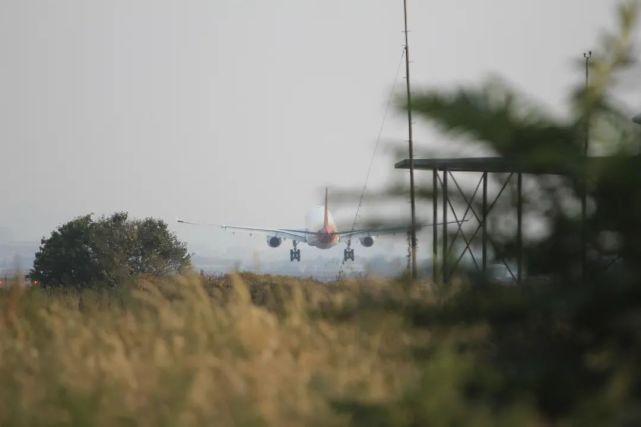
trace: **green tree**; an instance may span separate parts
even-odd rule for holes
[[[571,425],[639,425],[641,421],[641,370],[638,362],[641,357],[641,219],[641,176],[638,153],[641,134],[631,119],[633,115],[621,108],[612,95],[617,79],[631,62],[633,36],[640,2],[631,1],[622,3],[619,12],[620,33],[609,35],[595,53],[590,84],[575,91],[570,117],[555,117],[502,83],[494,81],[479,89],[467,88],[451,91],[429,91],[416,96],[413,107],[418,116],[428,120],[449,136],[463,136],[488,147],[501,156],[530,169],[546,167],[566,172],[563,180],[546,176],[529,176],[537,188],[537,197],[526,201],[526,211],[540,214],[538,219],[547,223],[548,233],[536,241],[526,243],[527,271],[540,279],[526,280],[522,287],[503,287],[470,277],[475,286],[464,288],[436,310],[416,309],[414,320],[418,325],[456,327],[464,325],[487,328],[487,335],[477,342],[466,336],[460,342],[461,354],[473,354],[475,362],[484,369],[461,380],[461,389],[470,401],[484,401],[487,406],[503,411],[525,402],[533,402],[546,424],[567,423]],[[588,196],[586,265],[583,273],[580,211],[566,207],[570,199],[578,205],[585,187]],[[590,132],[591,143],[609,149],[611,156],[588,162],[583,155],[587,128]],[[505,238],[505,254],[514,248],[514,236]]]
[[[447,136],[455,138],[461,137],[485,147],[516,165],[529,170],[556,170],[564,173],[564,179],[552,178],[548,175],[529,175],[528,180],[536,189],[536,197],[525,196],[525,210],[545,225],[549,231],[538,243],[527,245],[530,274],[551,275],[582,281],[581,217],[578,210],[568,208],[568,201],[579,205],[585,186],[588,197],[588,260],[593,270],[601,270],[606,241],[614,241],[625,249],[618,253],[619,264],[633,270],[639,269],[638,256],[641,252],[640,225],[641,203],[638,199],[638,157],[641,128],[631,121],[633,114],[625,110],[612,94],[624,71],[632,64],[634,33],[641,2],[634,0],[623,2],[619,9],[619,33],[607,35],[596,51],[592,62],[590,83],[586,88],[582,81],[572,97],[569,113],[566,117],[555,116],[499,79],[494,79],[480,88],[466,87],[454,90],[426,91],[415,96],[412,107],[415,114],[434,125]],[[498,236],[498,230],[493,233],[498,245],[496,251],[503,254],[513,252],[516,244],[514,236]],[[587,131],[589,135],[591,149],[612,154],[597,161],[586,161],[584,151]]]
[[[114,287],[140,275],[166,276],[180,271],[190,266],[190,259],[185,244],[179,241],[163,221],[151,218],[140,220],[129,220],[127,213],[116,213],[109,217],[102,217],[97,220],[88,215],[77,218],[61,226],[51,234],[50,238],[43,238],[30,273],[31,278],[40,281],[45,287],[81,287],[98,285]]]

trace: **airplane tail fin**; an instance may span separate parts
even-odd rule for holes
[[[328,190],[326,186],[325,196],[324,211],[324,226],[327,227],[328,225],[329,220],[328,209]]]

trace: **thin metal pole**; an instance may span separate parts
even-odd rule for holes
[[[448,175],[447,170],[443,170],[442,189],[443,204],[442,211],[443,230],[442,243],[442,261],[443,283],[448,283],[448,237],[447,233],[448,203]]]
[[[522,173],[519,172],[517,175],[517,282],[521,283],[523,275],[522,276],[523,258],[523,246],[522,223],[522,215],[523,211],[522,206],[523,202],[522,195]]]
[[[437,272],[438,250],[438,171],[435,169],[433,169],[433,190],[432,194],[433,214],[433,241],[432,268],[432,272],[433,282],[436,282],[438,277]]]
[[[588,95],[589,86],[590,80],[590,62],[592,57],[592,53],[593,52],[589,51],[584,53],[585,65],[585,84],[586,98]],[[589,126],[589,121],[586,116],[586,124],[584,145],[583,149],[583,153],[587,158],[589,146],[589,135],[590,131]]]
[[[585,116],[585,138],[583,148],[583,165],[580,176],[581,182],[581,260],[582,276],[584,280],[586,278],[587,258],[587,242],[588,238],[587,234],[587,164],[590,135],[590,123],[589,116]],[[585,96],[588,97],[589,84],[590,80],[590,63],[592,55],[591,51],[584,52],[585,66]]]
[[[482,177],[483,181],[482,198],[482,270],[484,274],[487,269],[487,218],[488,214],[487,207],[487,185],[488,173],[484,172]]]
[[[412,122],[411,97],[410,74],[410,65],[407,10],[407,0],[403,0],[404,12],[404,23],[405,45],[406,77],[407,106],[408,116],[408,145],[410,168],[410,192],[411,214],[411,277],[414,281],[417,277],[417,267],[416,262],[417,258],[416,221],[416,213],[414,173],[413,135]]]

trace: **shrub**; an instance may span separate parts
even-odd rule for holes
[[[125,283],[138,275],[166,276],[184,269],[190,265],[190,258],[187,252],[186,245],[178,240],[175,235],[168,231],[166,223],[160,220],[149,218],[142,220],[129,220],[127,213],[116,213],[109,217],[104,217],[94,220],[88,215],[77,218],[61,226],[51,234],[50,238],[43,238],[30,273],[30,278],[40,281],[45,287],[85,287],[91,285],[99,285],[114,286]]]

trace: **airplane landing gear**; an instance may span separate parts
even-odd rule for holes
[[[293,246],[295,247],[291,250],[290,251],[290,262],[296,261],[300,262],[301,258],[300,250],[298,249],[297,248],[297,242],[295,241],[293,241]]]
[[[344,251],[344,262],[346,262],[349,260],[354,261],[355,259],[354,251],[355,250],[351,249],[351,239],[348,243],[347,247]]]
[[[345,249],[344,254],[344,262],[348,261],[349,260],[354,261],[355,259],[354,250],[352,249]]]

